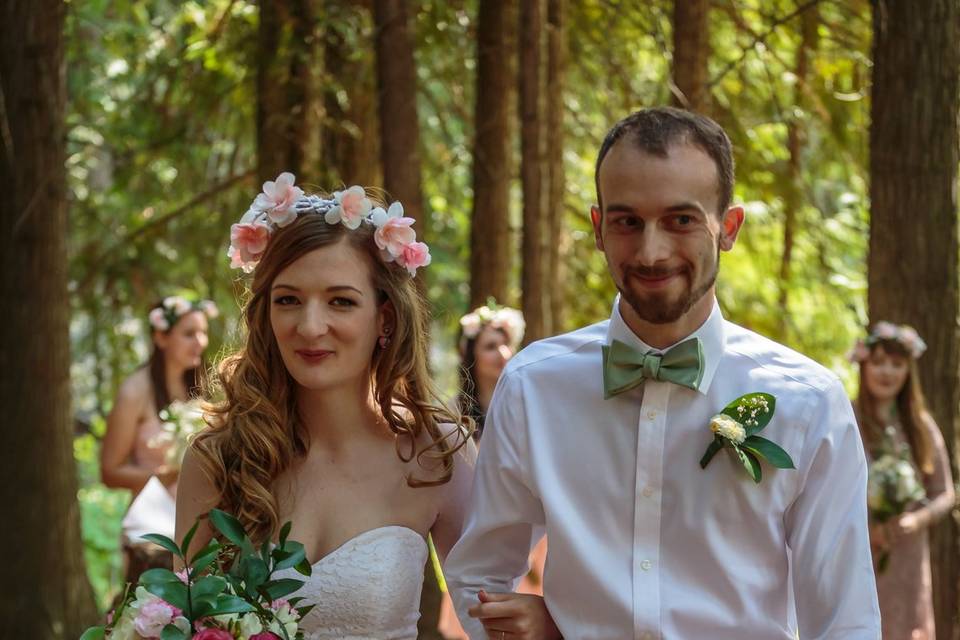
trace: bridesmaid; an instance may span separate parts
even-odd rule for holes
[[[935,634],[928,532],[930,527],[949,513],[955,505],[956,497],[944,440],[938,427],[927,409],[917,372],[916,361],[926,349],[924,342],[911,327],[878,322],[866,338],[858,342],[850,358],[860,366],[860,385],[855,407],[868,459],[875,460],[882,455],[901,457],[909,463],[923,488],[926,497],[915,501],[897,516],[871,523],[871,541],[874,551],[884,640],[934,640]]]
[[[199,396],[204,373],[203,354],[208,344],[208,319],[216,317],[217,309],[212,301],[192,302],[180,296],[170,296],[155,304],[148,314],[153,350],[148,362],[131,374],[120,386],[112,409],[107,418],[107,426],[101,449],[101,480],[107,487],[129,489],[134,500],[151,477],[156,476],[170,492],[173,500],[180,467],[166,463],[168,445],[160,436],[163,432],[159,412],[175,400],[185,401]],[[134,582],[143,570],[154,565],[169,566],[171,558],[161,556],[153,545],[136,544],[125,535],[122,542],[126,579]]]
[[[486,412],[495,387],[507,362],[519,349],[524,335],[525,323],[523,315],[520,311],[492,303],[488,306],[482,306],[463,316],[460,321],[461,333],[459,348],[461,357],[460,374],[460,391],[456,400],[459,412],[474,419],[476,427],[474,434],[478,439],[482,433]],[[531,569],[518,585],[517,592],[542,596],[542,577],[546,553],[545,537],[534,547],[529,560]],[[468,638],[456,616],[449,595],[445,594],[441,606],[439,629],[442,635],[449,640],[460,640]]]

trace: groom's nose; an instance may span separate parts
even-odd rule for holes
[[[666,233],[657,229],[652,225],[648,225],[637,237],[634,253],[634,258],[637,264],[647,267],[651,267],[670,258],[673,251],[673,245]]]

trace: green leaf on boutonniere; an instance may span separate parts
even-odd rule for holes
[[[769,393],[756,392],[743,395],[728,404],[721,413],[729,416],[744,426],[748,437],[762,430],[768,425],[774,414],[776,403],[775,397]]]
[[[754,454],[770,463],[773,467],[784,469],[794,469],[795,467],[791,458],[787,452],[778,445],[771,441],[760,436],[752,435],[747,438],[741,446]]]
[[[714,441],[711,443],[702,457],[699,463],[702,469],[706,467],[712,459],[724,446],[724,440],[718,436],[715,436]]]
[[[759,461],[751,452],[743,449],[733,444],[732,448],[736,455],[755,483],[759,483],[762,478],[762,472]]]

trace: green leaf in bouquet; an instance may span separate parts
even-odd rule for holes
[[[145,584],[144,586],[147,591],[159,597],[168,603],[184,611],[190,611],[187,585],[178,580],[177,583],[157,583]]]
[[[92,627],[88,629],[80,636],[80,640],[105,640],[106,629],[105,626],[98,626],[96,627]]]
[[[723,439],[716,435],[713,440],[702,457],[699,463],[702,469],[705,469],[706,467],[716,454],[718,452],[722,449],[724,443]]]
[[[183,557],[187,557],[189,554],[189,547],[196,532],[200,522],[199,517],[194,524],[189,530],[183,539],[182,544],[182,549]]]
[[[271,554],[271,546],[269,540],[265,540],[261,545],[260,552],[260,556],[262,560],[265,564],[269,565]]]
[[[256,610],[254,606],[243,599],[239,597],[231,595],[224,594],[218,597],[214,607],[209,615],[220,615],[234,613],[244,613],[251,612]]]
[[[756,392],[743,395],[729,403],[721,412],[742,424],[746,431],[747,436],[753,435],[766,427],[774,415],[776,400],[774,396],[768,393]]]
[[[263,595],[269,600],[272,601],[282,598],[300,589],[303,585],[305,581],[288,578],[284,578],[267,582],[262,585],[259,591]]]
[[[172,624],[168,624],[161,630],[160,640],[189,640],[191,636]]]
[[[268,566],[256,555],[243,558],[241,565],[242,567],[242,573],[247,593],[253,596],[262,584],[268,580],[270,573]]]
[[[740,461],[751,477],[757,484],[762,480],[762,472],[759,461],[751,452],[744,450],[735,445],[731,447]]]
[[[299,617],[301,620],[317,605],[313,604],[309,604],[311,605],[307,605],[295,609],[299,615]]]
[[[287,521],[281,528],[278,539],[279,543],[278,547],[284,547],[292,527],[292,521]]]
[[[295,567],[305,560],[306,556],[304,547],[301,543],[292,541],[287,541],[283,548],[275,548],[272,555],[276,564],[273,570],[280,570]]]
[[[160,534],[148,534],[141,536],[143,539],[154,543],[171,552],[174,556],[183,558],[183,556],[180,549],[174,541],[168,537]]]
[[[307,576],[312,576],[312,566],[308,560],[305,558],[294,567],[296,571],[302,575]]]
[[[191,560],[192,575],[200,573],[216,559],[222,547],[217,539],[212,539],[204,548],[197,552]]]
[[[219,509],[212,509],[209,514],[210,520],[213,524],[230,542],[239,547],[245,554],[253,552],[253,547],[241,523],[233,516]]]
[[[204,598],[212,596],[218,596],[226,590],[227,586],[227,581],[223,577],[217,576],[208,576],[201,577],[192,587],[191,592],[191,598]]]
[[[180,579],[174,572],[167,569],[159,568],[154,568],[143,572],[140,576],[139,582],[145,586],[150,584],[171,583],[183,583]]]
[[[766,460],[774,467],[784,469],[795,469],[794,463],[788,453],[778,445],[772,441],[756,435],[752,435],[745,440],[741,446],[745,449]]]

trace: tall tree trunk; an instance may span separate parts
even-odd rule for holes
[[[566,0],[547,0],[547,73],[546,88],[547,156],[548,184],[546,214],[549,230],[547,247],[547,289],[549,293],[551,333],[559,333],[562,329],[565,297],[564,276],[562,269],[561,253],[564,244],[563,237],[565,178],[563,157],[564,145],[564,115],[565,111],[563,81],[566,47],[565,20]]]
[[[488,297],[493,297],[501,304],[508,304],[512,251],[509,211],[509,194],[511,177],[510,104],[515,94],[514,63],[507,44],[510,40],[511,18],[514,14],[512,0],[480,0],[477,29],[477,65],[473,167],[473,207],[471,220],[470,289],[470,309],[475,308],[485,303]]]
[[[874,0],[873,80],[870,135],[871,209],[868,282],[870,319],[913,324],[928,343],[929,349],[919,363],[921,381],[932,411],[950,450],[954,481],[958,478],[957,460],[960,395],[960,343],[958,339],[958,270],[957,177],[960,143],[957,118],[960,101],[960,0]],[[960,636],[960,552],[957,519],[947,518],[930,532],[938,639],[955,640]]]
[[[383,184],[380,159],[379,129],[377,115],[377,90],[372,51],[364,50],[353,50],[348,46],[347,30],[355,26],[360,31],[364,31],[369,17],[370,1],[325,0],[326,22],[324,48],[324,65],[329,82],[324,95],[324,121],[321,134],[322,169],[326,172],[324,183],[332,188],[342,184],[348,186],[356,184],[366,186]],[[352,42],[362,41],[362,33],[354,33]]]
[[[710,0],[675,0],[673,18],[673,73],[672,100],[675,106],[706,114],[709,109],[708,66],[710,52],[708,23]]]
[[[791,284],[792,258],[798,216],[805,200],[804,195],[802,169],[803,133],[806,115],[804,106],[807,102],[805,94],[809,91],[809,77],[810,59],[816,52],[818,45],[818,34],[819,14],[815,5],[806,10],[801,16],[801,40],[797,50],[795,72],[796,79],[794,101],[797,108],[793,110],[787,122],[788,176],[784,201],[784,219],[783,242],[780,265],[779,279],[778,308],[779,337],[782,341],[787,339],[789,313],[789,293]]]
[[[519,53],[519,103],[521,126],[521,175],[523,199],[522,272],[522,308],[526,321],[525,343],[544,337],[549,331],[545,244],[549,237],[543,209],[544,183],[543,129],[541,97],[541,42],[543,27],[543,14],[540,0],[525,0],[520,3],[518,37]]]
[[[86,573],[80,531],[76,468],[73,454],[70,385],[69,314],[67,280],[65,143],[65,89],[63,32],[66,4],[59,0],[7,1],[0,10],[0,182],[7,203],[0,210],[2,296],[7,303],[0,329],[0,369],[5,373],[0,395],[4,411],[6,456],[0,483],[5,489],[6,526],[0,527],[0,548],[6,550],[0,613],[6,632],[19,637],[73,640],[98,617]]]
[[[416,101],[416,74],[413,38],[410,31],[406,0],[374,0],[374,7],[379,108],[381,156],[385,188],[390,198],[401,201],[407,215],[416,219],[419,238],[430,242],[429,222],[424,207],[422,192],[420,141]]]
[[[315,164],[308,161],[313,154],[310,142],[317,125],[317,117],[313,105],[315,90],[313,76],[317,61],[316,16],[312,0],[259,0],[260,16],[257,67],[257,123],[258,177],[261,181],[272,180],[281,172],[290,171],[297,175],[298,182],[315,182],[317,178]]]

